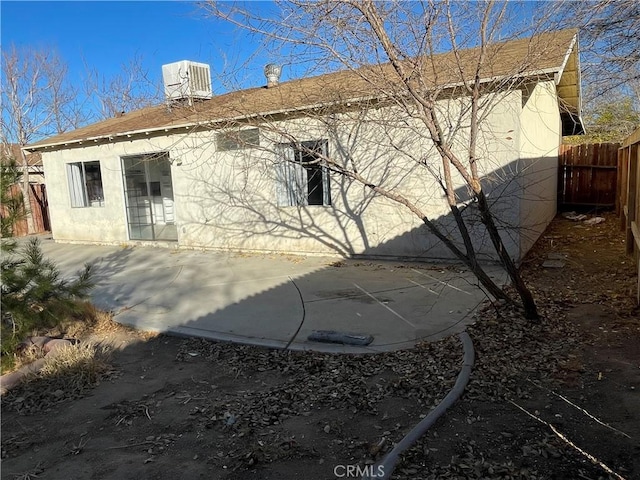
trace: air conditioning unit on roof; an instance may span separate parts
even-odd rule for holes
[[[166,98],[169,100],[191,99],[208,99],[212,97],[211,77],[209,65],[185,60],[169,64],[162,65],[163,80]]]

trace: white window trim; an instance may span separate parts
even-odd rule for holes
[[[102,179],[101,166],[99,161],[82,161],[80,162],[75,162],[67,163],[67,173],[71,208],[78,208],[104,207],[104,198],[101,198],[98,205],[93,205],[88,196],[86,178],[85,163],[98,163],[100,170],[100,180],[102,185]]]
[[[278,207],[308,206],[308,197],[307,184],[308,178],[307,170],[301,162],[295,161],[296,149],[294,144],[277,144],[275,147],[277,158],[276,167],[276,199]],[[323,205],[312,205],[315,207],[323,207],[331,206],[330,184],[329,175],[329,170],[322,162],[321,167],[322,175]],[[323,155],[327,155],[327,140],[317,140],[322,143]]]

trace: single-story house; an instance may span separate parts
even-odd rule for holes
[[[216,95],[210,92],[210,75],[205,65],[185,61],[163,67],[167,103],[134,111],[29,145],[25,150],[42,154],[48,184],[52,234],[56,241],[110,243],[161,242],[183,247],[245,251],[406,258],[448,258],[452,256],[407,208],[328,168],[324,158],[330,158],[383,188],[404,195],[446,231],[454,231],[447,204],[437,178],[441,163],[424,126],[402,106],[389,63],[278,83],[276,66],[268,66],[268,85]],[[484,85],[482,120],[479,136],[479,165],[486,191],[492,202],[509,252],[517,261],[523,257],[556,213],[558,149],[563,135],[581,131],[579,55],[576,30],[564,30],[492,45],[479,73]],[[441,90],[436,104],[451,137],[451,148],[465,159],[464,138],[468,138],[468,96],[462,85],[474,78],[477,49],[431,56],[421,80]],[[456,178],[456,194],[471,226],[473,239],[484,259],[496,258],[464,184]],[[379,80],[388,81],[383,88],[371,88]]]

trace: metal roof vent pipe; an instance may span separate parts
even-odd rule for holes
[[[280,66],[275,64],[267,64],[264,68],[264,73],[267,79],[267,88],[276,87],[279,83],[282,68]]]

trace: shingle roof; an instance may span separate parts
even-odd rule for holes
[[[381,64],[283,82],[272,88],[260,87],[236,91],[215,96],[208,100],[194,102],[193,106],[175,105],[169,110],[166,105],[149,107],[103,121],[37,142],[26,148],[34,150],[47,146],[63,147],[70,144],[99,139],[112,138],[149,132],[160,132],[206,124],[213,125],[240,119],[306,109],[338,102],[345,102],[370,97],[378,88],[372,88],[373,79],[385,79],[390,90],[398,78],[390,64]],[[508,78],[561,73],[571,53],[575,53],[577,30],[562,30],[545,33],[528,38],[493,44],[487,51],[487,57],[480,71],[480,78],[488,82]],[[422,69],[421,78],[428,87],[454,86],[474,79],[479,49],[459,50],[460,63],[452,52],[426,57]],[[579,75],[571,93],[579,99]]]

